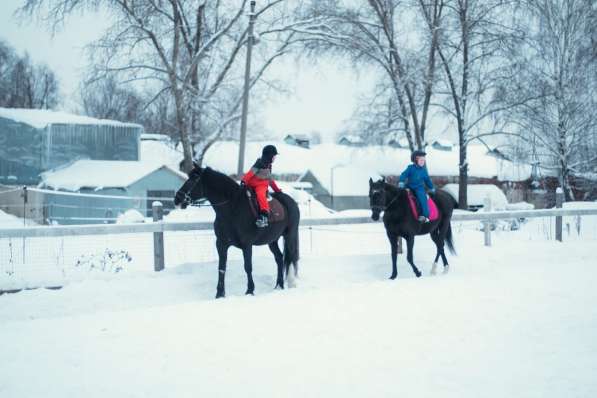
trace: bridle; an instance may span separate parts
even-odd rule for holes
[[[194,190],[196,186],[201,180],[201,175],[203,172],[202,170],[196,171],[196,169],[193,169],[190,174],[190,177],[195,177],[195,180],[189,189],[183,192],[184,198],[184,202],[186,206],[197,207],[218,206],[226,204],[231,201],[227,200],[217,203],[208,203],[210,204],[200,203],[204,200],[202,199],[193,200],[190,193]]]
[[[392,203],[398,199],[398,195],[396,195],[389,203],[383,203],[385,204],[383,205],[375,205],[371,206],[371,209],[374,210],[381,212],[382,211],[386,211],[392,204]],[[382,188],[380,189],[376,189],[372,190],[371,194],[373,195],[375,194],[382,193],[383,191],[384,197],[384,202],[385,202],[385,190],[386,189]]]

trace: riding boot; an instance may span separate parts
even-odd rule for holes
[[[259,228],[263,228],[268,227],[269,223],[268,217],[268,213],[264,211],[261,211],[256,221],[256,226]]]

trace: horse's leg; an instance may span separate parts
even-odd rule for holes
[[[390,279],[395,279],[397,276],[397,264],[398,242],[398,237],[395,233],[387,232],[387,236],[389,240],[391,247],[392,272]]]
[[[278,245],[278,241],[277,240],[269,244],[269,250],[273,253],[277,266],[277,277],[275,289],[276,288],[284,289],[284,282],[283,259],[283,255]]]
[[[450,225],[448,221],[445,225],[441,225],[440,228],[438,235],[439,244],[438,249],[439,249],[439,253],[441,256],[444,268],[443,273],[445,274],[449,272],[449,266],[448,261],[445,254],[444,248],[444,244],[446,236],[450,227]],[[436,261],[437,263],[437,258]]]
[[[254,295],[254,283],[252,275],[252,245],[248,245],[242,249],[243,253],[244,262],[244,266],[247,276],[247,289],[246,294],[249,295],[249,294]]]
[[[218,253],[219,259],[218,274],[218,278],[217,291],[216,298],[220,298],[225,296],[225,278],[227,258],[228,245],[219,240],[216,241],[216,246]]]
[[[432,268],[430,272],[430,275],[436,275],[437,271],[437,262],[440,257],[442,249],[441,250],[441,245],[439,239],[440,239],[439,234],[435,231],[433,231],[430,235],[432,239],[436,246],[436,256],[432,266]]]
[[[419,277],[421,276],[421,273],[414,263],[413,258],[414,239],[415,239],[414,235],[410,235],[406,238],[407,244],[407,260],[411,266],[416,276]]]

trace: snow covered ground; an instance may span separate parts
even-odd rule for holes
[[[122,397],[195,397],[199,396],[296,397],[314,396],[499,397],[597,397],[597,338],[597,303],[594,217],[584,217],[583,234],[560,243],[548,240],[537,219],[515,232],[496,231],[491,249],[483,246],[482,236],[474,223],[454,225],[458,256],[449,256],[452,269],[448,275],[415,279],[403,256],[399,257],[399,279],[391,282],[388,249],[381,224],[342,226],[302,231],[299,288],[274,292],[275,263],[266,250],[256,250],[255,267],[256,297],[244,297],[246,278],[237,254],[229,261],[226,300],[213,300],[217,275],[215,261],[170,262],[162,273],[132,268],[104,277],[69,283],[62,290],[34,290],[0,296],[0,397]],[[417,238],[415,258],[419,267],[428,272],[435,251],[428,237]]]

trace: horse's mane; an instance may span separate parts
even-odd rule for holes
[[[395,194],[399,194],[401,190],[401,189],[396,186],[396,185],[385,182],[384,183],[384,189],[389,192]]]
[[[231,196],[237,194],[239,190],[239,186],[233,179],[226,175],[218,171],[214,170],[209,167],[206,167],[203,172],[203,175],[209,185],[216,187],[226,196]]]

